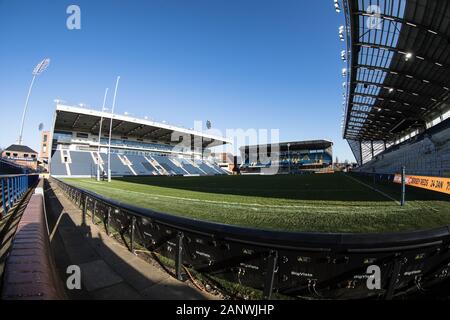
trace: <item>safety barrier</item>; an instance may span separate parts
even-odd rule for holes
[[[421,176],[413,175],[405,175],[405,184],[411,186],[433,191],[443,193],[450,194],[450,178],[438,177]],[[393,180],[394,183],[401,184],[402,182],[402,178],[400,174],[396,174]]]
[[[0,202],[1,206],[0,211],[0,220],[3,215],[8,213],[8,212],[22,197],[29,189],[32,186],[37,182],[39,178],[39,174],[20,174],[16,175],[0,175],[0,196],[1,194]]]
[[[138,245],[175,261],[176,277],[181,280],[183,267],[192,268],[211,281],[223,279],[263,291],[263,298],[270,299],[274,292],[289,296],[325,299],[392,298],[434,288],[434,286],[450,279],[450,235],[448,227],[404,233],[369,234],[321,233],[298,233],[253,229],[196,220],[153,211],[122,203],[70,185],[60,180],[53,179],[69,199],[81,208],[85,219],[89,213],[93,222],[100,219],[108,232],[118,232],[127,240],[129,249],[133,252]]]

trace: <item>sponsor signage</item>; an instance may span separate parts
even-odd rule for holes
[[[417,187],[444,193],[450,194],[450,178],[435,177],[421,176],[417,176],[407,175],[405,181],[406,185]],[[396,174],[394,178],[394,183],[401,184],[401,174]]]

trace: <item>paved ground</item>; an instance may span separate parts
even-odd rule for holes
[[[115,240],[109,237],[96,226],[91,224],[90,219],[83,222],[81,210],[74,205],[52,184],[46,184],[46,204],[51,236],[51,243],[59,275],[65,284],[68,275],[66,271],[68,265],[77,265],[81,268],[82,280],[82,290],[67,290],[67,294],[70,299],[185,299],[214,299],[215,297],[203,292],[175,279],[168,274],[131,253],[123,246]]]
[[[27,194],[10,209],[7,215],[3,216],[0,220],[0,281],[3,275],[4,267],[13,238],[20,220],[25,209],[34,190],[35,189],[31,189]]]

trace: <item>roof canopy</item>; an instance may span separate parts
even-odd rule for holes
[[[326,140],[310,140],[306,141],[302,141],[282,142],[278,143],[279,149],[280,151],[295,150],[309,150],[322,149],[326,149],[332,146],[334,144],[330,141]],[[242,146],[240,149],[242,150],[252,148],[257,148],[261,146],[270,148],[270,144],[261,144],[259,145]]]
[[[359,163],[364,163],[361,144],[370,143],[372,156],[378,152],[372,146],[374,141],[381,151],[399,138],[416,131],[425,129],[425,124],[438,117],[449,110],[450,84],[450,1],[432,0],[344,0],[347,35],[347,65],[346,108],[344,116],[343,137],[348,140]]]
[[[173,133],[190,136],[191,140],[202,141],[202,147],[211,147],[230,143],[233,141],[221,137],[174,126],[143,119],[139,119],[128,116],[118,115],[116,114],[112,116],[112,134],[137,139],[144,139],[168,144],[178,142],[171,139]],[[102,135],[109,135],[109,130],[111,118],[111,114],[106,112],[97,111],[88,109],[58,104],[56,108],[55,124],[54,131],[73,131],[89,133],[96,135],[99,133],[101,119],[103,116],[102,129]]]

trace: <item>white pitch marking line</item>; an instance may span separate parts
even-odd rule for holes
[[[379,190],[371,186],[356,179],[350,176],[345,174],[346,177],[366,187],[379,193],[389,199],[400,205],[400,202],[398,201],[394,198]]]
[[[219,204],[225,206],[231,206],[246,207],[251,206],[256,207],[282,209],[286,210],[305,209],[311,208],[312,209],[316,209],[320,208],[322,210],[328,209],[334,212],[340,208],[349,208],[346,206],[338,206],[334,205],[320,206],[315,204],[313,205],[268,205],[256,203],[240,203],[224,201],[219,201],[199,199],[195,199],[180,197],[164,195],[158,195],[147,193],[135,191],[127,190],[127,193],[132,193],[146,196],[147,198],[151,197],[157,200],[160,198],[165,198],[181,200],[193,202],[198,202]],[[112,187],[102,185],[98,188],[118,193],[123,194],[123,193],[113,187]],[[79,184],[102,184],[98,182],[90,182],[84,181]],[[360,207],[352,206],[353,209],[367,209],[367,207],[362,206]]]

